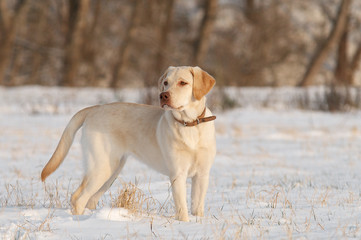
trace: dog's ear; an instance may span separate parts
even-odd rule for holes
[[[216,80],[206,72],[199,67],[191,67],[190,70],[192,74],[194,79],[193,84],[193,95],[195,99],[199,100],[203,97],[212,89],[215,84]]]
[[[158,82],[158,88],[159,92],[163,92],[164,88],[163,88],[164,86],[162,84],[163,81],[167,76],[170,70],[171,71],[174,67],[171,66],[169,67],[168,68],[159,79]]]

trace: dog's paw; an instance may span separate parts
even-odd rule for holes
[[[200,217],[203,217],[204,216],[204,212],[203,209],[192,209],[191,214],[192,212],[192,215]]]
[[[91,201],[89,200],[86,206],[86,208],[90,209],[91,210],[95,210],[97,205],[97,202]]]
[[[188,222],[189,222],[189,219],[188,214],[179,214],[175,216],[175,219],[179,221]]]
[[[189,218],[187,217],[176,217],[176,220],[185,222],[189,222]]]

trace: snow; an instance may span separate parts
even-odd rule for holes
[[[146,238],[173,239],[271,238],[280,239],[305,239],[361,238],[361,112],[331,113],[298,110],[292,107],[280,107],[281,100],[276,101],[278,107],[264,106],[250,103],[251,97],[266,99],[287,99],[284,89],[272,91],[272,98],[269,90],[253,89],[240,89],[243,98],[249,101],[242,107],[223,112],[216,112],[217,154],[211,174],[210,183],[206,199],[205,218],[192,217],[188,223],[174,220],[173,202],[168,178],[131,159],[111,188],[101,199],[97,209],[93,211],[87,210],[83,216],[72,216],[69,202],[71,194],[80,183],[82,174],[81,152],[78,135],[67,158],[58,170],[48,178],[44,185],[40,180],[40,172],[54,150],[65,126],[73,114],[83,107],[117,100],[121,94],[121,100],[141,102],[141,91],[128,89],[117,95],[106,89],[67,89],[47,87],[28,86],[17,88],[0,88],[0,239],[142,239]],[[112,206],[113,201],[127,182],[135,183],[144,195],[141,209],[134,211]],[[287,89],[291,96],[293,89]],[[188,198],[190,191],[190,182],[188,188]]]

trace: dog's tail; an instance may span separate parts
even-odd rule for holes
[[[56,170],[60,166],[67,154],[72,144],[74,137],[76,133],[83,124],[85,120],[87,115],[93,107],[89,107],[82,110],[75,114],[70,121],[66,127],[64,131],[56,149],[51,158],[46,165],[42,171],[41,176],[41,180],[44,182],[46,178]]]

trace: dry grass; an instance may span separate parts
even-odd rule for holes
[[[47,216],[42,220],[37,223],[31,222],[33,221],[26,220],[22,223],[17,225],[19,229],[20,229],[26,232],[27,233],[38,232],[42,232],[46,231],[47,232],[51,232],[52,230],[51,226],[50,224],[54,216],[54,210],[49,209],[48,212]]]
[[[236,192],[242,189],[244,196],[241,200],[241,204],[246,203],[246,208],[241,210],[236,202],[223,198],[225,206],[232,205],[232,209],[223,212],[223,206],[216,215],[207,214],[205,218],[201,219],[201,224],[211,224],[214,232],[214,239],[228,239],[231,235],[236,239],[249,239],[255,236],[259,238],[266,238],[273,235],[269,226],[283,228],[285,239],[291,239],[297,235],[306,235],[315,231],[324,231],[327,236],[327,220],[325,213],[328,208],[348,204],[356,204],[360,203],[360,197],[357,193],[350,191],[344,192],[343,197],[338,201],[334,198],[338,196],[336,190],[329,188],[316,188],[306,183],[309,181],[301,182],[298,187],[290,188],[282,182],[268,185],[258,185],[251,181],[246,186],[242,186],[237,183],[235,177],[229,183],[229,188]],[[36,208],[41,205],[50,207],[48,214],[35,221],[24,218],[12,231],[16,239],[31,238],[36,232],[52,232],[54,212],[53,207],[60,208],[68,208],[69,191],[72,191],[71,187],[66,188],[70,183],[61,184],[57,183],[44,185],[44,198],[31,194],[24,194],[20,184],[6,184],[5,202],[1,202],[3,206],[23,206],[27,208]],[[127,209],[130,214],[136,215],[145,214],[149,216],[150,232],[154,237],[161,237],[162,233],[159,233],[157,227],[154,227],[153,218],[160,213],[161,215],[165,213],[164,205],[168,204],[168,200],[164,203],[157,202],[150,193],[146,193],[135,184],[131,182],[122,182],[115,194],[109,193],[111,207]],[[359,237],[361,229],[359,222],[346,222],[339,225],[336,230],[336,235],[346,237]],[[301,199],[295,197],[298,192],[314,190],[313,194],[300,195]],[[174,222],[163,216],[166,227],[173,227]],[[190,236],[183,235],[185,239]],[[300,213],[304,218],[300,218]],[[305,204],[302,208],[298,207]]]
[[[32,192],[29,194],[24,194],[23,192],[23,188],[20,184],[18,180],[14,183],[5,183],[5,189],[6,191],[1,199],[1,207],[14,206],[20,207],[21,206],[25,207],[32,208],[34,207],[36,203],[36,199],[38,195],[37,193]]]
[[[45,206],[49,206],[51,208],[55,207],[56,208],[65,208],[70,207],[70,201],[69,203],[71,192],[69,189],[70,181],[67,188],[65,190],[57,180],[55,184],[44,184],[44,204]]]
[[[128,210],[129,212],[133,214],[138,213],[142,213],[143,211],[143,205],[147,203],[149,199],[144,193],[141,189],[140,189],[134,184],[130,182],[126,183],[122,182],[122,189],[118,188],[118,193],[116,196],[112,196],[110,192],[111,202],[111,207],[114,208],[124,208]]]

